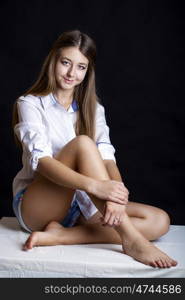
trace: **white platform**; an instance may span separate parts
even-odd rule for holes
[[[178,261],[178,265],[176,267],[164,269],[156,269],[138,262],[126,255],[121,253],[121,245],[106,244],[70,245],[51,246],[43,247],[36,247],[31,250],[26,252],[21,250],[22,245],[30,234],[21,230],[15,217],[5,217],[0,220],[0,277],[12,277],[16,278],[21,277],[55,277],[59,278],[80,277],[102,277],[106,278],[111,277],[134,278],[143,277],[158,278],[162,277],[185,278],[185,226],[171,226],[168,233],[154,243],[159,248]]]

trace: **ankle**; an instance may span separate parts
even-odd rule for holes
[[[122,221],[120,225],[115,227],[115,229],[118,233],[123,234],[121,233],[125,233],[125,229],[127,232],[128,228],[128,224],[130,227],[130,221],[128,216],[126,212],[125,211],[122,217]]]
[[[121,240],[131,240],[142,237],[141,233],[135,228],[126,212],[124,214],[123,219],[121,224],[118,226],[117,226],[114,228],[120,236]]]

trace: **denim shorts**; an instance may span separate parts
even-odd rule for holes
[[[24,222],[21,213],[21,207],[23,196],[26,190],[26,188],[17,193],[13,199],[13,209],[16,216],[18,220],[21,227],[25,230],[31,233],[32,231]],[[75,198],[74,199],[68,212],[68,213],[64,219],[61,223],[64,227],[73,227],[81,213],[79,206]]]

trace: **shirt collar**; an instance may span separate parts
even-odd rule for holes
[[[51,93],[46,96],[40,96],[41,101],[42,103],[42,107],[43,105],[44,109],[48,109],[49,107],[57,104],[58,103],[52,93]],[[67,112],[74,112],[78,111],[79,108],[77,100],[74,99]]]

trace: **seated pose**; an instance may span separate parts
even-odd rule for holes
[[[23,167],[13,180],[13,208],[16,216],[22,228],[31,234],[23,246],[23,250],[28,250],[35,246],[80,244],[93,243],[108,243],[121,244],[124,253],[145,264],[154,267],[163,268],[175,266],[177,262],[161,251],[150,242],[165,234],[169,229],[170,222],[167,213],[158,208],[146,205],[128,201],[128,191],[124,184],[117,166],[114,154],[115,150],[111,144],[103,106],[99,102],[96,94],[95,83],[95,64],[96,48],[92,39],[78,30],[64,32],[55,42],[44,63],[37,81],[25,94],[18,98],[14,106],[13,123],[16,141],[21,145]]]

